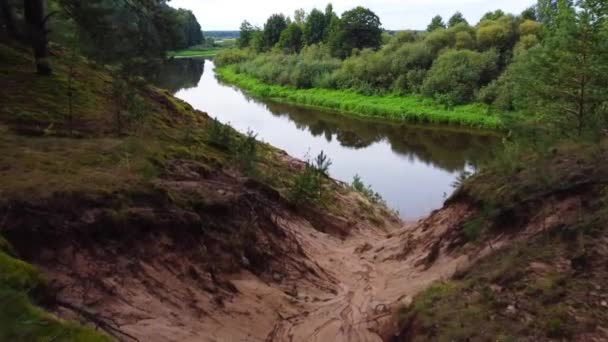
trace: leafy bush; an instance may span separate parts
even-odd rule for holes
[[[424,82],[422,88],[423,94],[434,97],[439,99],[447,104],[463,104],[473,101],[476,92],[483,84],[484,76],[491,73],[496,67],[497,56],[495,52],[481,53],[469,50],[450,50],[443,54],[435,61]]]
[[[214,59],[215,64],[218,66],[232,65],[244,62],[252,58],[253,56],[251,50],[241,49],[225,49],[227,50],[222,50],[218,53]]]

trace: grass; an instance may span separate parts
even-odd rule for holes
[[[398,96],[394,95],[380,96],[368,96],[347,90],[309,89],[298,89],[282,86],[266,84],[248,75],[236,73],[231,66],[215,68],[221,80],[239,87],[254,96],[273,99],[272,100],[304,106],[338,111],[347,114],[370,117],[378,117],[415,122],[460,125],[493,130],[499,130],[503,128],[503,124],[498,116],[488,114],[488,106],[480,104],[474,104],[459,106],[449,109],[429,99],[417,96]]]
[[[184,161],[201,172],[220,171],[228,174],[239,173],[269,186],[286,197],[296,176],[293,166],[272,146],[254,141],[253,133],[247,138],[230,127],[215,127],[212,120],[186,103],[173,97],[169,92],[134,81],[128,84],[134,94],[140,98],[138,111],[143,114],[125,123],[121,133],[115,129],[115,99],[112,86],[116,81],[104,66],[97,65],[83,58],[78,58],[71,67],[69,51],[53,45],[51,63],[54,73],[51,77],[42,77],[35,74],[35,65],[28,48],[0,43],[0,168],[0,231],[14,224],[5,220],[5,212],[10,211],[13,203],[43,203],[59,196],[68,197],[72,195],[109,201],[111,206],[110,224],[103,226],[103,233],[113,234],[114,228],[119,229],[127,214],[122,208],[133,200],[156,201],[158,192],[162,194],[161,200],[188,210],[192,209],[191,203],[207,201],[207,197],[195,191],[172,191],[163,181]],[[0,235],[0,341],[107,341],[106,336],[72,322],[67,322],[55,317],[39,306],[41,298],[54,298],[44,279],[35,266],[19,259],[7,240]],[[74,129],[67,131],[70,86],[73,92],[72,101]],[[347,189],[328,183],[332,194]],[[334,203],[332,210],[346,212],[349,208]],[[48,215],[43,211],[34,215]],[[74,75],[68,77],[71,68]]]
[[[46,285],[46,281],[34,267],[13,257],[5,252],[0,251],[0,308],[0,341],[73,341],[100,342],[111,341],[109,337],[93,330],[76,324],[58,319],[47,313],[35,305],[32,294]]]
[[[201,48],[193,49],[189,49],[169,52],[169,57],[181,58],[208,57],[213,57],[219,53],[223,48],[219,47],[217,48],[207,48],[199,49]]]
[[[408,331],[403,334],[411,338],[407,341],[501,341],[580,340],[576,337],[602,335],[596,328],[598,323],[608,320],[608,311],[604,307],[600,298],[590,300],[589,296],[608,285],[608,277],[599,268],[606,256],[597,254],[605,252],[598,236],[606,237],[604,216],[601,224],[594,229],[584,226],[562,230],[558,229],[495,254],[476,264],[469,272],[455,279],[434,285],[416,296],[411,305],[398,311],[395,318]],[[568,265],[582,254],[580,245],[595,256],[585,269],[570,268],[565,270],[563,265]],[[570,239],[569,229],[574,229],[576,238]]]
[[[402,328],[400,341],[525,341],[572,340],[605,339],[605,333],[596,328],[608,320],[607,297],[599,292],[608,285],[608,277],[603,269],[608,258],[605,242],[608,237],[608,194],[606,158],[608,149],[605,141],[600,145],[593,144],[565,142],[543,155],[534,155],[525,149],[510,159],[508,164],[516,163],[515,170],[506,172],[500,164],[492,163],[479,173],[466,181],[454,198],[460,198],[476,205],[481,214],[463,224],[462,233],[467,241],[481,243],[508,229],[509,234],[516,234],[517,229],[525,227],[527,223],[544,216],[542,207],[567,196],[580,196],[583,206],[572,219],[549,223],[553,216],[542,220],[547,230],[529,239],[516,242],[511,246],[493,253],[479,262],[466,272],[457,274],[453,279],[435,285],[416,296],[412,304],[398,311],[395,318]],[[552,180],[547,183],[540,182],[541,175]]]

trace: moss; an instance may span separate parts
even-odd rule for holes
[[[110,341],[109,338],[88,328],[82,327],[72,323],[59,320],[51,316],[33,304],[28,294],[45,287],[46,282],[42,275],[32,265],[16,259],[3,252],[0,252],[0,308],[0,341],[92,341]]]
[[[3,308],[0,311],[0,341],[6,341],[41,342],[46,341],[103,342],[112,340],[110,338],[91,329],[77,325],[72,323],[59,320],[44,312],[32,304],[27,295],[19,291],[0,285],[0,304]]]
[[[44,284],[43,277],[30,265],[22,261],[13,258],[3,252],[0,252],[0,283],[15,289],[26,291],[34,289]]]

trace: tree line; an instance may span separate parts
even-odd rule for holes
[[[104,63],[116,63],[137,58],[146,60],[157,59],[164,59],[168,50],[181,49],[202,43],[204,39],[200,24],[191,11],[171,8],[165,0],[89,0],[85,1],[73,0],[0,0],[0,31],[9,36],[32,46],[36,60],[37,69],[40,74],[50,74],[52,70],[49,61],[48,42],[53,40],[67,47],[73,47],[89,57]]]
[[[315,8],[307,15],[304,10],[300,9],[295,12],[293,20],[282,14],[274,14],[268,18],[263,28],[254,27],[248,21],[244,21],[240,28],[239,46],[243,48],[250,47],[257,52],[265,52],[275,48],[288,53],[297,53],[305,46],[317,44],[327,44],[333,56],[340,57],[345,57],[349,55],[352,49],[377,48],[381,45],[382,31],[379,17],[369,9],[360,7],[344,12],[341,17],[336,16],[332,5],[328,4],[324,12]]]
[[[347,89],[370,95],[396,94],[401,95],[418,94],[432,98],[448,107],[475,102],[488,104],[491,111],[529,113],[552,125],[555,132],[580,134],[588,127],[604,127],[608,116],[608,6],[604,0],[539,0],[537,4],[516,15],[497,10],[484,15],[478,23],[471,25],[459,11],[446,21],[440,16],[433,17],[425,32],[403,31],[390,35],[382,30],[380,20],[371,10],[360,7],[344,12],[339,18],[329,4],[324,12],[314,9],[308,15],[301,10],[295,12],[293,20],[281,14],[273,14],[262,28],[255,28],[245,21],[241,27],[240,50],[227,51],[216,58],[218,64],[234,64],[237,72],[246,73],[268,83],[305,88]]]

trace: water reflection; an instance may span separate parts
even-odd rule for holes
[[[193,58],[189,59],[173,59],[169,61],[161,68],[148,78],[153,83],[160,87],[175,93],[183,89],[188,89],[196,87],[199,83],[204,72],[205,59]]]
[[[315,155],[322,150],[329,155],[333,162],[330,172],[333,177],[349,183],[356,173],[385,198],[390,206],[398,210],[404,219],[415,219],[426,215],[435,209],[440,208],[446,196],[453,191],[452,184],[463,170],[472,168],[489,155],[499,141],[496,136],[475,131],[433,126],[414,126],[408,124],[358,118],[251,98],[236,88],[219,82],[213,73],[214,66],[212,61],[192,60],[174,60],[160,76],[165,78],[158,83],[176,92],[176,96],[243,132],[250,129],[258,133],[259,138],[300,158]]]
[[[357,149],[364,149],[375,143],[386,140],[390,143],[392,151],[409,158],[415,158],[428,164],[437,166],[447,171],[454,172],[462,170],[468,166],[474,165],[488,157],[491,151],[486,147],[496,144],[496,136],[471,130],[457,129],[446,127],[439,127],[417,126],[405,123],[399,123],[359,118],[349,118],[345,120],[344,116],[336,113],[330,113],[266,101],[266,108],[275,116],[290,118],[299,129],[307,131],[314,136],[322,136],[330,143],[334,138],[338,140],[341,146]]]

